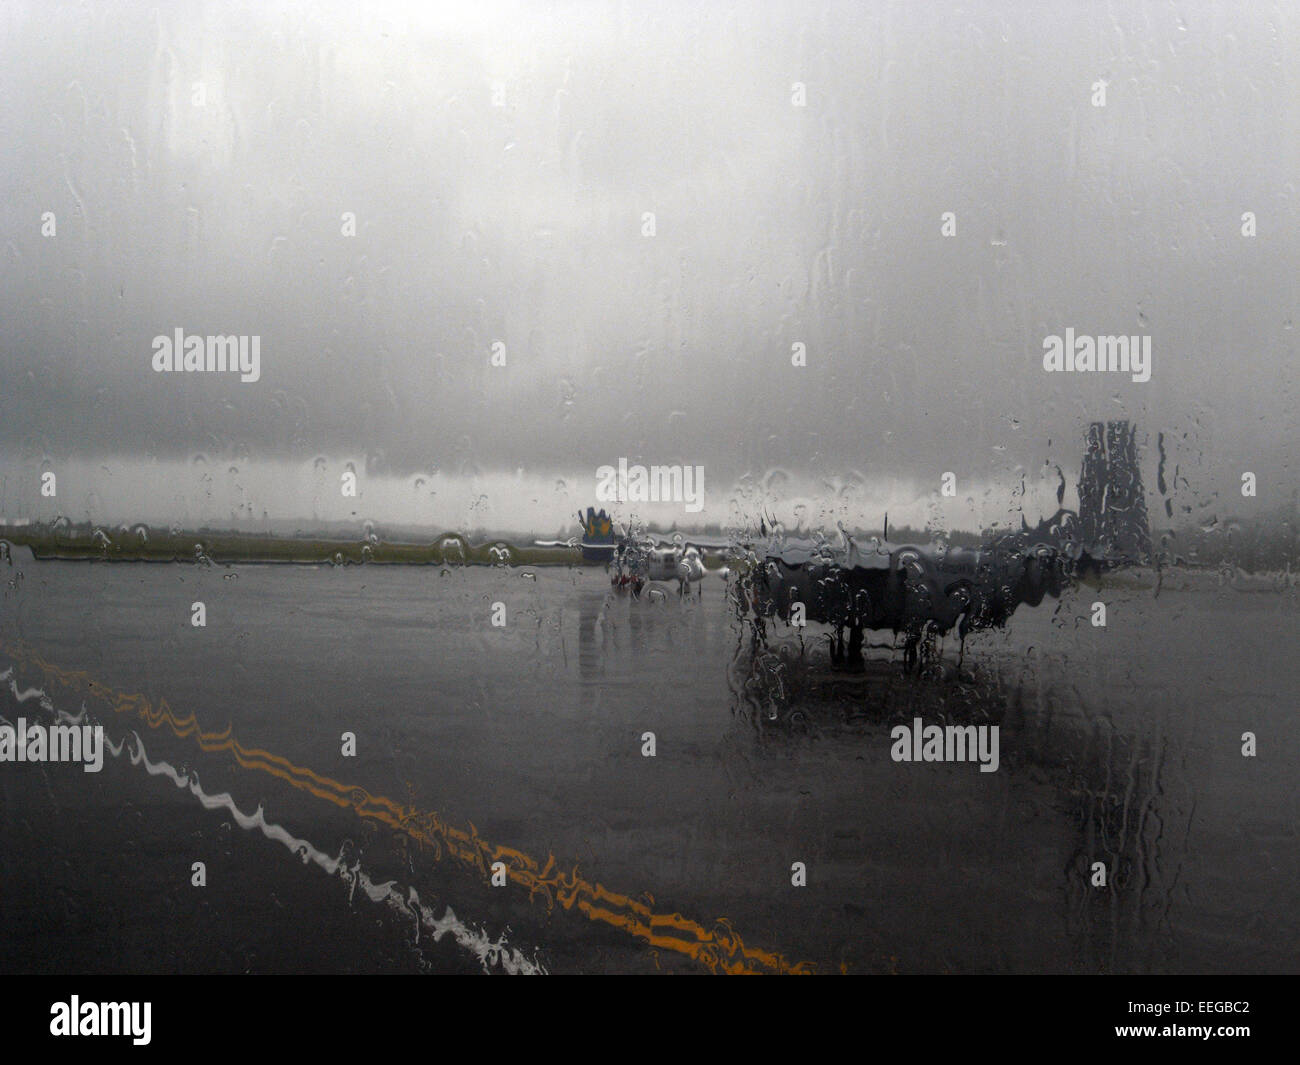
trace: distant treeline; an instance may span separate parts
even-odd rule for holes
[[[436,565],[479,564],[540,565],[581,563],[581,553],[576,546],[537,547],[519,537],[507,537],[476,528],[467,534],[448,532],[421,542],[413,529],[401,528],[402,540],[370,522],[360,534],[348,537],[334,530],[283,535],[201,527],[190,531],[143,525],[104,526],[61,519],[55,522],[0,527],[0,539],[31,548],[36,558],[121,561],[280,562],[358,564],[363,562]],[[1202,528],[1152,530],[1153,552],[1162,565],[1213,566],[1232,565],[1248,571],[1277,571],[1296,566],[1298,549],[1294,505],[1255,517],[1222,519]],[[978,547],[1006,534],[1011,529],[954,530],[943,533],[902,525],[888,528],[890,543],[928,543],[940,536],[953,546]],[[726,531],[709,525],[708,531],[648,528],[650,534],[668,541],[678,531],[686,541],[694,537],[725,541]],[[883,530],[853,530],[859,541],[881,536]],[[707,552],[710,565],[722,564],[722,552]],[[803,530],[785,530],[792,535],[801,535]]]
[[[377,534],[347,540],[251,534],[202,528],[191,531],[147,528],[143,526],[106,528],[83,523],[60,523],[57,528],[41,525],[0,528],[0,538],[31,549],[37,559],[92,560],[132,562],[265,563],[337,564],[520,565],[580,564],[581,553],[577,548],[518,546],[500,539],[475,544],[458,533],[442,534],[429,543],[394,543]]]
[[[1212,526],[1190,530],[1152,531],[1153,549],[1166,565],[1182,564],[1220,567],[1229,564],[1249,572],[1264,571],[1270,572],[1296,568],[1298,547],[1296,523],[1292,511],[1279,511],[1272,515],[1248,519],[1231,519],[1216,521]]]

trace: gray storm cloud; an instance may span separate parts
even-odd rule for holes
[[[1287,481],[1294,424],[1300,97],[1294,85],[1298,17],[1288,6],[1187,6],[791,4],[325,5],[279,11],[252,5],[5,5],[0,43],[4,284],[0,294],[0,448],[21,459],[185,461],[197,453],[299,465],[319,455],[363,457],[370,472],[584,476],[614,460],[703,464],[715,483],[780,468],[808,478],[862,471],[930,483],[945,469],[1011,491],[1021,471],[1057,462],[1075,471],[1087,422],[1123,416],[1178,447],[1194,490],[1217,491],[1244,469]],[[1044,373],[1043,339],[1069,328],[1088,334],[1150,334],[1152,380]],[[174,330],[261,337],[261,379],[152,372],[150,343]],[[1258,236],[1242,236],[1243,212],[1256,216]],[[1095,82],[1106,82],[1106,106],[1092,106]],[[807,366],[790,364],[794,344],[806,346]]]

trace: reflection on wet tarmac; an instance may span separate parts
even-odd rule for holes
[[[187,571],[186,605],[198,582],[209,604],[210,639],[184,642],[161,620],[178,591],[171,568],[98,570],[99,596],[86,599],[84,570],[36,565],[40,595],[9,592],[1,635],[17,692],[67,679],[69,700],[119,728],[171,722],[150,732],[148,763],[189,789],[201,771],[212,812],[263,836],[258,805],[338,875],[360,859],[344,850],[362,820],[368,883],[409,915],[415,890],[537,949],[535,964],[556,972],[692,965],[772,971],[805,959],[822,971],[1277,971],[1293,963],[1295,854],[1286,844],[1294,815],[1294,740],[1282,716],[1295,662],[1252,670],[1249,649],[1295,627],[1294,591],[1250,598],[1218,584],[1108,589],[1113,623],[1100,633],[1085,621],[1094,591],[1066,592],[1055,607],[1017,613],[1007,631],[972,635],[959,670],[951,640],[920,673],[906,673],[900,647],[878,633],[856,674],[834,668],[824,636],[775,624],[760,648],[728,605],[722,579],[706,578],[702,599],[617,595],[599,570],[542,571],[530,582],[503,568],[435,571],[258,569],[255,581]],[[890,759],[890,726],[915,720],[1000,727],[1001,766],[988,775],[969,764],[900,764]],[[51,768],[4,780],[9,795],[42,779],[62,810],[77,807],[79,783]],[[147,792],[114,777],[122,810],[149,817]],[[528,624],[493,632],[485,607],[499,600]],[[1269,738],[1269,758],[1242,759],[1239,738],[1247,728]],[[132,832],[118,813],[108,817],[102,846],[129,844]],[[163,824],[157,846],[188,854],[181,821]],[[9,847],[39,847],[12,818],[4,824]],[[359,757],[340,759],[337,738],[346,730],[358,735]],[[1194,675],[1177,664],[1192,645],[1206,668]],[[495,860],[509,867],[509,888],[489,886]],[[241,937],[260,920],[255,907],[234,919]],[[807,866],[807,887],[791,885],[792,863]],[[644,733],[656,734],[655,757],[642,755]],[[1098,862],[1107,870],[1104,890],[1090,883]]]

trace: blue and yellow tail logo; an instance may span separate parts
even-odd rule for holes
[[[584,559],[591,561],[608,561],[617,543],[612,521],[603,508],[597,513],[593,507],[588,507],[585,520],[580,511],[578,515],[579,522],[583,529],[582,546]]]
[[[584,531],[583,544],[615,544],[615,539],[611,520],[603,508],[598,513],[589,505],[585,520],[579,512],[579,519]]]

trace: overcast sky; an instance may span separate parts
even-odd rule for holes
[[[0,515],[158,521],[359,517],[550,531],[595,497],[596,467],[617,461],[704,466],[707,506],[694,520],[723,520],[761,500],[878,524],[880,511],[968,526],[1053,494],[1058,463],[1073,484],[1088,421],[1126,416],[1138,424],[1153,494],[1156,434],[1163,431],[1188,514],[1241,509],[1240,471],[1256,471],[1266,509],[1294,492],[1300,268],[1300,10],[1295,3],[765,3],[57,4],[0,2],[0,469]],[[1043,339],[1065,332],[1152,336],[1152,379],[1044,372]],[[152,341],[175,331],[260,336],[262,377],[152,371]],[[361,500],[342,499],[334,486],[350,461],[363,480]],[[63,474],[58,501],[36,495],[43,469]],[[957,474],[958,498],[936,503],[942,473]],[[805,344],[807,366],[791,365],[792,344]],[[1242,213],[1254,213],[1257,236],[1242,236]]]

